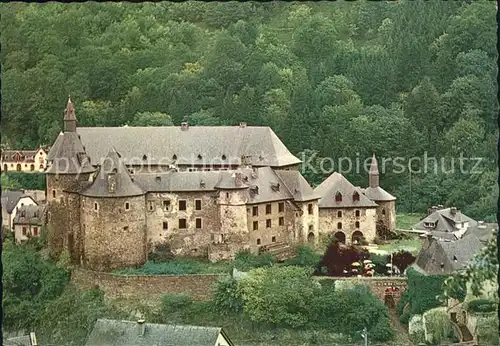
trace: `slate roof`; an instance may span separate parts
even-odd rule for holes
[[[469,227],[473,227],[477,226],[477,222],[459,211],[454,215],[450,212],[451,208],[447,208],[445,209],[437,210],[420,221],[413,226],[412,228],[416,230],[423,230],[435,232],[452,232],[456,231],[454,225],[458,222],[469,222]],[[437,225],[431,230],[423,225],[427,222],[433,222]]]
[[[387,192],[382,188],[379,186],[377,187],[368,187],[365,189],[363,189],[363,193],[371,200],[376,202],[379,201],[395,201],[396,199],[397,198],[393,196]]]
[[[32,225],[42,225],[43,208],[37,205],[25,205],[20,207],[13,221],[13,224]]]
[[[319,203],[319,208],[335,208],[358,207],[375,207],[378,205],[361,193],[359,193],[359,189],[352,185],[341,173],[334,172],[318,186],[314,190],[315,193],[321,196]],[[335,196],[338,192],[342,193],[342,201],[338,202],[335,201]],[[360,196],[359,201],[353,201],[353,196],[354,192],[358,192]]]
[[[476,226],[470,227],[467,230],[462,237],[466,237],[470,235],[474,235],[480,239],[482,241],[488,241],[491,237],[493,233],[493,231],[498,229],[498,224],[496,223],[485,223],[481,224],[479,222]]]
[[[133,180],[130,173],[123,163],[119,155],[115,149],[111,149],[99,168],[92,184],[85,190],[81,192],[82,195],[92,197],[128,197],[144,195],[145,193]],[[114,192],[110,192],[109,187],[108,174],[113,174],[114,172],[115,182],[116,182]]]
[[[38,151],[39,150],[2,150],[1,154],[2,158],[2,161],[9,162],[16,162],[16,161],[15,157],[18,152],[20,155],[21,162],[35,162],[35,156]]]
[[[81,139],[93,163],[99,163],[110,147],[114,147],[123,154],[124,163],[128,165],[157,164],[168,164],[173,163],[175,154],[177,165],[206,164],[241,164],[241,158],[245,155],[250,156],[251,166],[265,166],[278,167],[301,163],[299,159],[292,155],[277,136],[269,127],[245,126],[190,126],[185,131],[180,127],[173,126],[163,127],[127,127],[77,127],[77,133],[81,135]],[[54,147],[58,145],[56,140]]]
[[[145,331],[143,336],[140,336],[138,323],[133,321],[122,321],[102,319],[98,319],[95,324],[87,340],[86,346],[120,346],[124,345],[145,346],[211,346],[215,346],[218,336],[222,333],[230,345],[233,345],[221,327],[206,327],[175,325],[157,324],[145,323]]]
[[[36,203],[32,197],[27,195],[22,191],[16,190],[12,190],[14,191],[2,191],[1,199],[1,203],[2,209],[6,210],[8,214],[11,214],[18,202],[22,197],[28,197],[32,199]]]
[[[278,170],[274,172],[279,176],[293,196],[295,201],[306,201],[315,200],[321,198],[320,194],[316,194],[312,188],[306,180],[299,171],[291,170]]]
[[[219,179],[215,187],[217,189],[245,189],[249,188],[248,181],[248,176],[245,176],[247,180],[243,180],[244,178],[242,172],[238,170],[239,171],[221,171]],[[237,176],[238,175],[241,177],[237,178]]]
[[[50,165],[46,173],[53,174],[66,174],[87,173],[94,172],[95,168],[90,163],[78,134],[74,132],[66,132],[59,136],[48,154],[48,159]]]
[[[251,169],[243,169],[242,171],[244,175],[248,177],[248,184],[250,188],[254,187],[258,187],[258,194],[250,193],[250,199],[247,204],[269,202],[287,199],[293,200],[293,195],[286,186],[273,169],[269,167],[262,167],[255,170],[255,172]],[[279,184],[278,190],[272,188],[278,184]]]

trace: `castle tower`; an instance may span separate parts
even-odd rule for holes
[[[92,270],[107,271],[122,267],[139,266],[145,263],[147,255],[146,204],[144,191],[134,181],[128,170],[121,160],[116,150],[111,149],[101,165],[90,187],[80,193],[81,197],[81,221],[84,226],[84,265]]]
[[[79,263],[83,250],[82,237],[80,228],[79,201],[78,192],[89,184],[90,175],[95,172],[95,168],[92,166],[78,135],[76,131],[76,119],[73,104],[69,98],[64,115],[64,132],[60,133],[53,145],[47,157],[48,163],[48,168],[46,172],[47,215],[48,239],[49,252],[53,259],[57,260],[62,250],[67,249],[74,263]]]
[[[373,154],[370,168],[368,173],[369,179],[369,186],[365,189],[364,194],[378,205],[376,212],[378,222],[382,222],[384,226],[391,230],[395,230],[396,226],[396,214],[395,205],[396,197],[393,196],[380,187],[379,182],[379,172],[377,160],[375,154]]]

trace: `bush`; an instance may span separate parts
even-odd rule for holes
[[[1,176],[5,175],[5,178],[15,184],[15,186],[25,190],[46,190],[46,179],[45,174],[37,173],[10,172],[4,172]]]
[[[289,265],[307,267],[315,267],[319,264],[321,259],[321,255],[317,254],[310,246],[304,245],[298,245],[297,248],[297,255],[294,257],[285,261],[283,265]]]
[[[214,311],[221,314],[228,314],[241,312],[243,308],[243,303],[242,298],[238,290],[238,286],[237,281],[231,278],[225,278],[227,279],[222,279],[217,282],[214,288],[213,297],[212,303]]]
[[[422,315],[415,315],[410,319],[408,327],[409,334],[411,341],[415,344],[425,343],[425,331],[423,322]]]
[[[386,264],[388,263],[387,260],[387,255],[376,254],[374,253],[370,253],[370,259],[373,263],[375,266],[375,272],[380,275],[387,275],[387,269]]]
[[[478,345],[500,345],[499,334],[498,332],[499,324],[497,313],[492,313],[484,315],[477,315],[477,323]]]
[[[432,343],[430,344],[439,345],[446,341],[453,336],[453,331],[450,319],[446,311],[446,307],[438,307],[425,312],[422,317],[425,333],[425,337],[426,341]]]
[[[257,255],[252,254],[248,251],[242,251],[237,253],[235,257],[235,266],[238,270],[243,271],[247,271],[252,269],[265,267],[269,267],[276,263],[276,258],[272,255],[268,253],[265,253]]]
[[[410,305],[410,314],[412,315],[425,313],[423,312],[437,307],[442,306],[442,302],[437,298],[442,292],[444,280],[448,277],[444,275],[427,275],[419,273],[415,269],[410,267],[407,272],[408,282],[408,286],[407,290],[409,293],[408,301]]]
[[[406,305],[409,301],[409,294],[408,290],[405,290],[401,295],[400,299],[396,307],[396,311],[398,316],[402,316],[404,312],[404,309]]]
[[[181,293],[179,294],[168,294],[163,296],[162,303],[162,312],[167,313],[178,312],[191,306],[193,302],[191,295],[187,293]]]
[[[487,299],[474,299],[476,300],[472,300],[467,303],[467,310],[473,312],[478,312],[482,313],[487,312],[491,312],[496,311],[498,307],[498,303],[494,301]]]

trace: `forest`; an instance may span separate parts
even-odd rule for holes
[[[180,125],[183,120],[195,125],[235,125],[243,121],[255,126],[270,126],[295,156],[319,166],[322,158],[369,158],[375,152],[378,158],[400,158],[407,168],[400,173],[390,161],[381,177],[382,187],[399,198],[397,205],[399,212],[425,212],[428,206],[439,204],[457,207],[473,218],[493,221],[498,192],[496,167],[497,117],[495,3],[490,1],[416,1],[310,2],[254,2],[62,3],[37,4],[19,3],[1,4],[2,74],[2,143],[20,149],[52,144],[62,127],[62,116],[69,94],[73,100],[80,126],[134,126]],[[367,186],[367,174],[363,171],[344,173],[354,185]],[[321,182],[328,174],[304,168],[304,175],[313,186]],[[409,158],[436,158],[439,167],[424,170],[421,163]],[[458,162],[460,157],[469,158],[464,165]]]

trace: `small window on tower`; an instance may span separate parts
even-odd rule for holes
[[[257,239],[256,243],[258,244],[256,245],[260,245],[261,243],[261,239]]]
[[[52,190],[52,194],[53,198],[56,198],[56,190]]]
[[[361,222],[357,221],[355,223],[355,228],[358,229],[359,229],[360,225],[360,223]]]
[[[382,215],[385,215],[386,214],[385,209],[382,209]]]
[[[357,210],[355,212],[356,217],[360,217],[360,212],[361,211]]]
[[[98,208],[98,203],[96,202],[94,202],[94,210],[96,210],[97,212]]]
[[[168,230],[168,222],[167,221],[163,221],[163,230]]]
[[[313,204],[311,203],[309,204],[308,205],[308,214],[311,215],[313,214]]]
[[[342,229],[342,224],[340,221],[337,225],[338,230],[339,229]]]
[[[125,210],[129,210],[130,209],[130,205],[129,202],[126,202],[125,205]]]
[[[342,211],[338,211],[337,213],[337,217],[340,218],[342,217]]]

